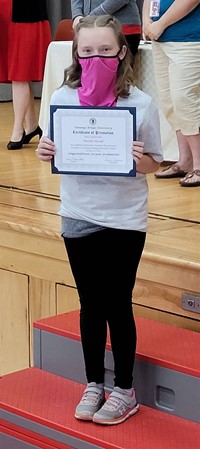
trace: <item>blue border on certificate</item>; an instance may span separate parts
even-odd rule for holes
[[[103,107],[85,106],[63,105],[50,105],[50,137],[53,142],[54,140],[54,114],[58,109],[63,110],[67,109],[72,111],[75,110],[80,109],[81,111],[86,110],[103,110],[107,111],[112,110],[125,110],[129,111],[133,118],[132,140],[136,140],[136,107],[122,107],[118,106],[114,107]],[[107,172],[98,171],[62,170],[58,169],[55,164],[55,157],[53,157],[51,161],[51,169],[53,174],[63,174],[80,175],[115,176],[119,176],[136,177],[136,164],[133,159],[133,165],[129,171],[125,172]]]

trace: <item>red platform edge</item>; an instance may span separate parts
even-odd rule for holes
[[[140,360],[150,363],[200,378],[200,333],[180,328],[167,324],[141,317],[135,317],[137,332],[137,340],[136,357]],[[79,309],[71,312],[62,314],[55,316],[42,319],[33,323],[33,328],[56,334],[73,340],[80,341],[79,320]],[[107,349],[111,349],[110,341],[108,336]]]
[[[56,441],[35,433],[31,431],[27,431],[27,430],[20,427],[20,428],[10,423],[8,428],[8,424],[6,421],[0,420],[0,433],[7,435],[16,439],[38,447],[38,449],[73,449],[73,448],[64,444],[57,442]]]
[[[36,368],[29,368],[24,370],[3,376],[0,382],[0,408],[18,416],[73,437],[78,439],[106,449],[133,449],[133,447],[143,449],[187,449],[190,447],[193,449],[200,449],[199,424],[143,406],[140,406],[140,410],[137,414],[118,426],[100,426],[96,424],[75,420],[74,415],[75,407],[79,401],[85,387],[82,385]],[[7,420],[6,431],[14,431],[32,438],[31,431],[25,429],[20,425],[14,425]],[[64,448],[61,443],[60,448],[56,440],[50,440],[56,442],[55,447],[60,449]],[[48,445],[48,440],[46,443],[42,434],[40,440]],[[35,434],[37,438],[40,438],[40,434]],[[65,449],[70,447],[64,445]]]

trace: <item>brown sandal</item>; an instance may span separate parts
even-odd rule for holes
[[[184,187],[193,187],[200,186],[200,169],[196,169],[191,172],[188,172],[184,178],[179,181],[179,184]],[[198,178],[199,176],[199,180],[193,181],[187,181],[190,179],[194,176],[195,174]]]
[[[187,174],[187,172],[183,171],[177,163],[170,165],[165,167],[162,171],[163,172],[159,172],[155,173],[155,177],[160,179],[162,178],[166,179],[168,178],[172,178],[185,177]],[[170,173],[164,173],[169,170],[170,169],[173,171]]]

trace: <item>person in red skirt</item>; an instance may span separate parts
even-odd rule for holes
[[[42,81],[43,77],[47,48],[52,39],[51,34],[50,26],[47,13],[46,0],[35,0],[31,3],[26,0],[0,0],[0,20],[2,24],[0,27],[2,35],[0,41],[4,44],[1,50],[0,63],[0,82],[12,82],[13,107],[14,115],[14,123],[10,141],[6,147],[10,150],[20,149],[25,144],[29,143],[32,138],[37,135],[40,137],[42,133],[37,121],[34,106],[34,98],[31,86],[31,81]]]

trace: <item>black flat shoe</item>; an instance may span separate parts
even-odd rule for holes
[[[25,136],[26,136],[25,132],[24,130],[22,137],[23,138],[19,141],[9,141],[9,143],[7,145],[7,149],[12,150],[14,150],[21,149],[24,143]]]
[[[37,128],[33,131],[31,133],[25,134],[24,142],[22,143],[26,144],[29,143],[31,139],[37,135],[38,135],[40,139],[42,135],[42,131],[40,127],[38,125]]]

